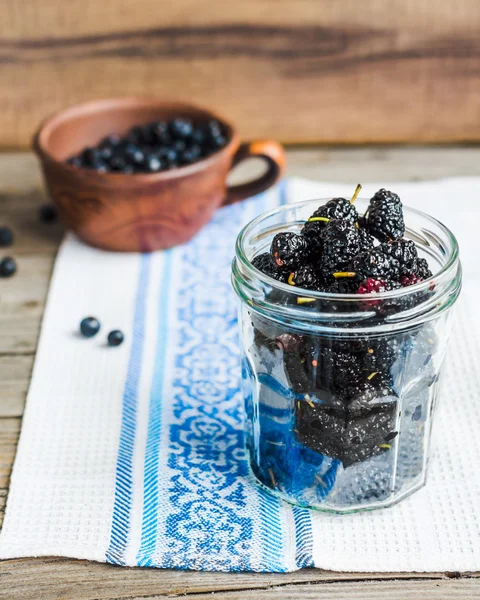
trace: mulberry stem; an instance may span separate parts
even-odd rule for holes
[[[304,304],[312,302],[315,302],[315,298],[302,297],[298,297],[297,300],[297,304]]]
[[[361,184],[357,184],[355,191],[350,201],[350,204],[353,204],[358,196],[359,193],[362,188]]]
[[[317,222],[321,221],[322,222],[326,222],[326,223],[330,221],[330,219],[325,217],[310,217],[307,222]]]

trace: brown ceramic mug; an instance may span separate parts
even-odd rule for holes
[[[273,141],[257,141],[241,144],[235,129],[226,121],[210,112],[188,104],[164,102],[135,98],[96,101],[72,107],[55,114],[44,122],[34,137],[33,146],[40,159],[47,187],[64,223],[87,243],[105,249],[123,251],[149,251],[167,248],[187,241],[210,220],[215,210],[221,206],[239,201],[263,191],[274,184],[281,176],[285,163],[285,155],[281,145]],[[194,164],[152,174],[128,174],[106,173],[76,168],[65,163],[67,158],[78,153],[87,146],[94,146],[104,137],[113,133],[124,135],[132,126],[181,116],[191,118],[195,123],[215,118],[223,124],[229,141],[222,149]],[[237,186],[227,186],[226,179],[231,168],[242,160],[250,157],[260,157],[267,162],[267,171],[256,180]]]

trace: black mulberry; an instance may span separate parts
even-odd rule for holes
[[[376,279],[392,281],[398,280],[400,273],[400,266],[397,260],[381,251],[378,247],[371,250],[360,254],[355,257],[351,263],[348,270],[356,273],[357,280],[361,281],[366,280],[371,278]]]
[[[396,240],[389,243],[384,243],[380,245],[380,248],[384,253],[389,255],[396,259],[402,265],[406,264],[419,257],[415,243],[411,240],[399,239],[401,240]]]
[[[333,198],[316,210],[310,218],[312,219],[321,218],[340,220],[345,220],[351,223],[355,223],[358,218],[358,213],[354,205],[350,203],[350,201],[344,198]],[[326,225],[325,220],[322,225]]]
[[[374,246],[374,238],[367,230],[363,228],[358,228],[358,233],[360,241],[360,250],[361,252],[372,249]]]
[[[320,287],[320,279],[314,267],[310,264],[305,264],[296,269],[291,280],[289,276],[289,282],[298,287],[307,289],[312,290],[318,290]]]
[[[307,241],[309,252],[311,259],[319,260],[321,255],[322,249],[322,233],[325,226],[325,222],[317,221],[307,221],[302,229],[301,233]]]
[[[285,279],[284,275],[279,272],[272,261],[271,257],[269,253],[264,253],[257,256],[252,260],[252,265],[266,275],[275,279],[284,281]]]
[[[367,228],[372,235],[381,241],[397,240],[403,237],[405,229],[402,206],[400,199],[397,195],[384,189],[380,189],[371,200],[365,219]]]
[[[309,251],[307,240],[301,235],[292,232],[278,233],[273,239],[270,252],[273,261],[278,269],[291,271],[302,263],[307,259]]]
[[[360,250],[360,238],[354,224],[344,220],[331,220],[326,226],[322,234],[322,254],[320,264],[320,270],[322,275],[327,281],[332,279],[334,272],[343,272]]]

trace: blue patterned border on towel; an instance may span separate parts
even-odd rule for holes
[[[250,475],[243,445],[243,402],[240,389],[240,357],[237,327],[237,301],[230,286],[230,267],[236,236],[243,225],[255,216],[287,201],[287,183],[283,183],[274,190],[245,202],[219,210],[210,224],[188,244],[166,252],[160,282],[157,322],[147,324],[145,317],[145,298],[150,292],[150,259],[143,255],[138,284],[132,347],[124,393],[122,424],[118,453],[115,500],[110,542],[105,560],[117,564],[132,564],[124,557],[137,544],[135,564],[142,566],[231,571],[285,571],[312,565],[312,537],[309,511],[288,506],[256,485]],[[142,468],[133,459],[137,430],[137,392],[141,370],[145,328],[157,327],[156,357],[150,392],[148,425]],[[140,533],[132,530],[132,490],[143,478],[143,510]]]

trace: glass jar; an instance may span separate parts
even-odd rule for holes
[[[449,334],[451,311],[461,289],[461,269],[455,237],[445,226],[428,215],[413,209],[405,209],[406,238],[415,241],[420,256],[427,259],[434,276],[428,280],[401,289],[379,294],[330,294],[303,290],[271,279],[251,265],[251,259],[268,250],[275,234],[284,231],[299,232],[310,215],[325,199],[282,206],[253,220],[239,233],[232,268],[232,284],[241,301],[240,324],[243,353],[243,382],[246,416],[246,442],[251,468],[257,480],[272,492],[294,505],[341,513],[385,507],[397,502],[425,484],[433,416],[438,394],[442,364]],[[359,199],[356,205],[360,213],[365,212],[369,201]]]

